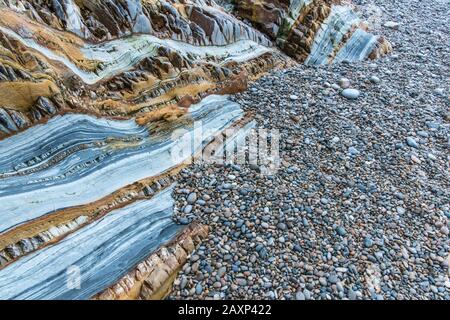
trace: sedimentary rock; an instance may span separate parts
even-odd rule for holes
[[[262,30],[272,39],[277,42],[278,46],[289,55],[299,61],[311,64],[324,64],[345,59],[349,61],[358,61],[376,57],[390,50],[390,44],[382,38],[363,32],[366,28],[364,24],[347,1],[333,0],[260,0],[256,1],[244,0],[236,2],[235,11],[238,15],[251,21],[254,25]],[[339,55],[340,59],[334,59],[335,55]],[[347,54],[348,51],[355,51],[351,54]]]
[[[3,48],[0,52],[0,107],[20,113],[20,128],[5,126],[2,120],[0,132],[11,134],[37,121],[44,121],[56,113],[71,109],[87,112],[125,116],[142,111],[147,112],[162,105],[174,104],[185,95],[197,96],[219,91],[226,85],[225,80],[248,70],[248,76],[256,76],[274,68],[287,66],[294,63],[276,49],[276,45],[297,61],[315,64],[346,60],[360,60],[377,57],[390,49],[386,41],[367,32],[363,24],[348,4],[329,0],[296,0],[219,2],[199,0],[180,1],[86,1],[58,0],[47,2],[32,0],[1,0],[0,5],[0,42]],[[56,108],[44,111],[34,106],[41,97],[52,100]],[[253,27],[236,18],[233,14],[253,22]],[[7,96],[1,93],[12,91]]]
[[[0,198],[4,204],[4,213],[0,222],[0,232],[61,208],[93,202],[129,184],[147,177],[156,176],[184,162],[197,150],[216,133],[220,132],[242,117],[243,113],[237,104],[229,102],[225,96],[210,96],[192,107],[190,112],[171,123],[171,127],[178,130],[180,136],[174,139],[171,131],[158,132],[159,122],[148,123],[148,127],[138,126],[133,120],[121,121],[103,120],[84,115],[67,115],[54,118],[45,125],[37,126],[3,141],[1,145],[1,163]],[[194,128],[189,124],[202,119],[202,135],[195,136]],[[197,138],[195,146],[182,144]]]
[[[163,2],[118,1],[114,7],[114,0],[107,3],[86,1],[79,7],[80,3],[67,0],[48,3],[37,1],[4,1],[0,6],[0,42],[3,48],[0,52],[0,107],[18,112],[24,120],[19,124],[21,129],[35,122],[45,121],[56,113],[63,113],[74,109],[80,112],[116,116],[129,116],[141,112],[146,113],[165,106],[175,104],[186,95],[199,99],[205,95],[224,90],[233,85],[233,79],[243,72],[249,77],[257,76],[273,68],[286,66],[293,63],[273,47],[272,43],[265,35],[236,19],[211,2],[196,1],[182,6]],[[12,134],[20,129],[14,126],[5,126],[3,120],[0,129],[4,134]],[[108,29],[106,37],[98,37],[100,24]],[[156,25],[146,28],[147,20]],[[44,98],[52,103],[41,104]],[[56,106],[49,109],[41,108],[50,105]],[[2,93],[13,90],[13,95]],[[159,18],[166,22],[160,26]]]
[[[0,291],[0,299],[86,299],[117,280],[132,266],[145,258],[145,255],[154,250],[161,244],[172,238],[176,234],[178,228],[171,219],[171,209],[173,201],[171,197],[171,189],[169,188],[153,199],[148,201],[139,201],[122,209],[115,210],[94,224],[90,224],[54,245],[46,247],[22,258],[1,270]],[[71,278],[70,269],[76,270],[80,278]],[[73,280],[75,285],[70,286]]]
[[[208,232],[209,227],[194,223],[181,232],[171,243],[161,248],[136,266],[133,270],[120,279],[116,284],[110,287],[93,297],[93,299],[104,300],[124,300],[135,299],[152,300],[164,298],[169,291],[174,277],[178,271],[185,263],[187,258],[206,236]]]

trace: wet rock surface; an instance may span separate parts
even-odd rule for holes
[[[234,97],[245,109],[254,112],[259,128],[278,129],[280,133],[280,150],[281,164],[278,171],[268,175],[259,166],[246,164],[234,165],[196,164],[183,171],[173,195],[177,200],[175,219],[197,220],[210,226],[210,234],[183,268],[173,287],[172,299],[370,299],[449,299],[449,205],[450,195],[448,187],[449,136],[448,81],[449,66],[445,14],[448,10],[443,1],[419,1],[401,0],[394,3],[380,0],[372,2],[384,10],[383,20],[398,22],[398,28],[379,26],[379,32],[392,40],[395,54],[374,62],[353,64],[344,63],[325,67],[299,67],[285,71],[272,73],[251,85],[249,91]],[[342,96],[341,78],[349,79],[352,88],[361,91],[357,100],[350,100]],[[369,1],[355,1],[358,7],[366,6]],[[187,204],[192,206],[188,214],[182,210]],[[193,192],[197,197],[195,204],[191,203]]]

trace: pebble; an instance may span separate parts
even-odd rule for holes
[[[180,217],[178,220],[179,223],[183,225],[186,225],[190,223],[189,219],[185,217]]]
[[[351,84],[349,79],[345,78],[342,78],[339,80],[339,84],[340,88],[345,89],[349,88]]]
[[[348,292],[348,298],[351,300],[356,300],[357,298],[357,293],[351,289]]]
[[[184,210],[185,215],[186,214],[192,213],[191,212],[193,208],[193,206],[189,204],[185,206],[183,212]]]
[[[278,223],[277,227],[281,230],[285,231],[287,228],[286,224],[284,223]]]
[[[226,267],[221,267],[217,272],[217,273],[219,277],[223,277],[226,273],[227,270]]]
[[[349,147],[348,151],[349,155],[354,156],[358,155],[359,153],[359,151],[354,147]]]
[[[345,236],[347,233],[344,227],[340,226],[336,228],[336,232],[341,236]]]
[[[366,237],[364,240],[364,246],[367,248],[371,248],[374,244],[373,240],[369,237]]]
[[[180,283],[180,288],[183,289],[185,288],[188,282],[187,278],[184,276],[182,276]]]
[[[296,300],[306,300],[306,298],[303,292],[299,291],[296,293]]]
[[[419,146],[416,141],[413,137],[407,137],[406,141],[408,146],[410,146],[410,147],[418,149],[419,147]]]
[[[334,284],[338,283],[339,279],[336,275],[330,275],[328,278],[328,282],[329,282],[333,284]]]
[[[269,73],[255,82],[255,93],[245,92],[230,96],[245,111],[253,114],[257,128],[275,128],[279,135],[279,167],[268,175],[266,163],[239,163],[239,170],[230,165],[195,164],[185,169],[178,180],[178,188],[188,192],[174,194],[176,220],[185,217],[210,226],[209,234],[195,253],[201,258],[181,270],[170,298],[195,299],[195,285],[200,281],[208,299],[219,293],[221,299],[341,299],[450,300],[450,284],[445,273],[450,263],[448,238],[450,213],[448,183],[449,113],[446,99],[445,48],[446,39],[444,6],[437,1],[420,3],[420,11],[409,0],[377,1],[384,12],[393,13],[406,33],[384,28],[383,35],[394,44],[393,53],[379,59],[358,63],[348,62],[314,67],[299,65],[287,70]],[[359,89],[356,103],[347,102],[342,93],[351,88]],[[185,201],[193,191],[200,198],[194,203]],[[187,203],[196,207],[187,216],[183,210]],[[351,78],[348,89],[342,80]],[[297,100],[290,100],[293,92]],[[202,207],[199,199],[206,201]]]
[[[245,286],[247,285],[247,281],[245,279],[241,278],[240,278],[238,279],[237,280],[237,284],[240,286]]]
[[[195,293],[198,295],[202,294],[203,290],[203,288],[201,284],[202,283],[198,283],[195,288]]]
[[[197,194],[194,192],[193,192],[189,194],[187,198],[187,202],[190,204],[194,204],[197,200]]]
[[[398,30],[399,26],[399,23],[392,21],[386,21],[384,24],[385,27],[392,29]]]
[[[355,100],[353,99],[357,99],[360,95],[360,91],[356,89],[344,89],[341,93],[341,95],[348,99]]]
[[[376,76],[371,76],[369,79],[371,83],[375,84],[379,84],[381,82],[380,78],[379,78]]]
[[[442,88],[436,88],[434,91],[434,93],[440,96],[446,97],[445,96],[445,90]]]

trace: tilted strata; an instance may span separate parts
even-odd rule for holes
[[[42,150],[42,143],[48,143],[51,152],[23,162],[18,174],[9,175],[11,185],[7,180],[9,165],[7,161],[2,162],[5,184],[0,197],[10,207],[6,212],[16,213],[13,198],[20,202],[29,201],[34,208],[31,216],[26,210],[16,214],[3,214],[3,232],[0,236],[1,273],[6,274],[0,287],[5,289],[0,297],[10,299],[27,299],[56,298],[61,299],[88,298],[105,285],[109,285],[142,257],[133,260],[134,255],[124,258],[125,251],[117,253],[124,262],[123,268],[114,270],[117,277],[110,277],[107,284],[99,272],[112,262],[104,261],[94,269],[95,256],[104,252],[112,253],[113,239],[125,248],[130,247],[125,240],[129,237],[133,239],[132,244],[151,245],[141,253],[150,252],[175,235],[167,230],[178,230],[171,219],[170,186],[172,177],[192,154],[191,147],[179,157],[170,154],[185,147],[174,148],[171,140],[165,140],[171,131],[156,131],[150,138],[149,147],[156,143],[160,148],[150,151],[148,172],[144,169],[137,171],[156,178],[139,180],[136,186],[114,186],[116,176],[111,174],[89,177],[89,165],[76,165],[86,163],[83,155],[84,151],[94,159],[90,165],[111,166],[118,159],[113,150],[118,147],[120,152],[145,152],[144,142],[132,137],[142,132],[127,119],[108,126],[101,120],[84,115],[78,116],[67,115],[52,119],[48,124],[35,127],[5,140],[15,152],[18,162],[22,161],[21,151],[31,147],[28,137],[36,137],[35,150]],[[180,118],[174,128],[186,130],[175,142],[192,139],[189,123],[196,115],[203,120],[205,131],[194,150],[201,150],[205,143],[214,142],[215,136],[226,128],[248,123],[249,118],[244,116],[236,104],[228,101],[226,96],[209,96],[200,103],[193,106],[187,115]],[[39,166],[39,161],[46,162],[52,159],[52,153],[57,154],[65,152],[58,142],[58,129],[69,138],[83,145],[94,137],[98,145],[90,150],[84,149],[69,155],[51,168]],[[32,281],[13,290],[9,289],[18,277],[29,278],[36,263],[42,266],[48,256],[54,256],[56,252],[61,255],[62,261],[55,270],[49,266],[46,273],[42,273]],[[102,199],[97,203],[83,203],[87,198],[77,199],[75,190],[86,191],[95,199],[110,192],[103,187],[99,188],[102,195],[94,192],[98,179],[112,185],[113,189],[126,189],[126,193],[111,199]],[[55,177],[70,180],[70,176],[54,169],[65,170],[68,162],[78,169],[77,175],[85,175],[94,182],[85,185],[92,190],[70,187],[70,183],[54,181]],[[82,289],[66,290],[67,275],[63,272],[74,263],[90,281],[83,281]],[[73,210],[58,206],[57,198],[65,205],[64,197],[68,194],[71,201],[82,204]],[[19,185],[22,178],[33,183],[29,188],[19,186],[15,195],[9,190],[14,185]],[[130,172],[126,175],[113,171],[120,177],[126,177],[124,184],[139,179]],[[47,278],[51,278],[58,290],[41,288]],[[55,198],[42,196],[39,192],[51,192],[53,184],[56,188]],[[76,260],[67,259],[65,252],[70,252],[77,247]],[[63,219],[64,224],[57,224],[47,230],[41,225],[49,225],[58,219]],[[155,204],[168,203],[164,210],[155,210]],[[125,160],[143,166],[143,161],[133,161],[129,153]],[[105,137],[102,129],[114,136],[99,144]],[[84,124],[77,126],[64,126],[69,122],[76,125],[77,119]],[[105,234],[105,238],[91,236],[98,233]],[[148,224],[148,229],[144,229],[147,223],[158,221],[158,225]],[[37,165],[37,170],[27,171],[32,165]],[[160,172],[169,172],[169,175],[156,176]],[[33,179],[37,176],[45,176],[45,180]],[[83,184],[81,177],[73,181]],[[48,212],[49,204],[56,212]],[[63,147],[72,148],[73,144],[68,143]],[[127,141],[122,140],[120,135],[127,136]],[[127,220],[116,222],[115,217]],[[168,223],[163,224],[162,213]],[[121,167],[128,170],[132,170],[130,166]],[[59,193],[58,188],[68,189]],[[208,118],[212,119],[210,125],[206,122]],[[151,243],[149,234],[155,237]],[[111,228],[114,222],[118,229]],[[150,128],[158,124],[151,122]],[[132,146],[127,146],[126,142],[132,142]],[[137,219],[132,226],[125,227]],[[169,153],[164,152],[171,145]],[[128,248],[126,254],[133,254]],[[104,157],[112,157],[108,162]],[[30,286],[39,288],[33,291]],[[105,147],[111,143],[113,148]],[[190,120],[184,121],[189,114]],[[104,163],[98,164],[100,158]],[[90,265],[89,272],[85,266]],[[94,170],[94,175],[100,170]],[[163,158],[158,157],[162,152]]]
[[[13,263],[0,270],[0,299],[87,299],[120,278],[129,268],[143,260],[148,253],[154,250],[163,243],[173,238],[179,228],[171,219],[173,201],[171,195],[171,187],[149,200],[138,201],[121,209],[114,210],[97,222],[90,224],[53,245],[47,246],[40,250],[25,256]],[[70,285],[67,270],[74,266],[80,276],[80,287]]]
[[[1,233],[14,226],[36,218],[50,211],[91,202],[103,197],[129,184],[147,177],[158,175],[186,161],[192,153],[174,154],[175,150],[183,148],[183,143],[194,137],[194,126],[189,123],[202,120],[203,133],[200,142],[208,142],[216,133],[225,129],[243,116],[242,111],[236,103],[231,103],[222,96],[211,96],[201,101],[195,109],[172,123],[172,129],[184,130],[182,137],[174,140],[171,131],[164,130],[158,133],[153,127],[158,123],[150,123],[147,128],[137,125],[133,120],[115,121],[97,119],[84,115],[68,115],[54,118],[46,125],[37,126],[5,140],[2,144],[5,149],[4,160],[16,157],[21,168],[18,172],[24,175],[10,175],[11,168],[7,166],[0,183],[0,196],[4,203],[4,212],[0,227]],[[42,166],[59,153],[80,144],[92,145],[75,153],[67,153],[67,157],[47,168],[32,171],[38,164]],[[31,159],[25,159],[32,151],[36,148]],[[40,153],[43,148],[48,148],[47,153]],[[154,134],[149,134],[147,130],[155,130]],[[126,135],[126,139],[121,139],[121,135]],[[71,130],[75,130],[75,134],[71,134]],[[200,143],[196,148],[202,147]]]
[[[3,233],[0,238],[0,268],[5,266],[15,261],[21,257],[58,241],[88,224],[100,219],[113,210],[121,208],[138,200],[142,200],[150,198],[173,183],[174,184],[178,171],[185,166],[180,166],[164,174],[139,181],[117,191],[112,194],[87,205],[82,205],[65,209],[58,210]]]
[[[72,111],[110,116],[128,116],[152,111],[176,104],[186,96],[199,100],[206,94],[239,91],[243,87],[235,87],[238,80],[262,74],[274,68],[287,66],[293,62],[272,47],[272,43],[267,37],[217,8],[211,7],[217,20],[222,15],[228,19],[228,29],[219,28],[224,34],[221,40],[214,40],[216,36],[203,34],[202,38],[211,39],[200,44],[194,39],[184,39],[162,36],[160,32],[133,34],[129,31],[124,31],[101,41],[95,37],[80,38],[70,30],[64,29],[63,24],[46,23],[37,17],[37,12],[45,12],[51,8],[32,2],[18,2],[22,5],[0,6],[0,42],[2,46],[0,53],[0,66],[5,64],[6,72],[0,72],[4,77],[0,83],[0,131],[7,135],[22,130],[33,123],[44,121],[55,114]],[[208,30],[213,26],[218,29],[219,23],[208,20],[210,24],[197,21],[202,27],[189,20],[193,14],[176,18],[197,30]],[[162,10],[168,6],[158,2],[155,10]],[[166,34],[177,34],[168,24]],[[10,90],[14,91],[15,95],[1,94]],[[24,73],[27,79],[18,78]],[[199,3],[194,8],[201,8]],[[202,5],[202,10],[209,8]]]
[[[192,223],[188,228],[181,233],[168,245],[164,246],[140,263],[130,272],[123,277],[114,285],[93,297],[94,300],[128,300],[132,299],[153,300],[164,298],[170,291],[173,280],[177,273],[184,264],[189,256],[208,234],[208,227],[197,223]]]
[[[185,1],[169,0],[158,1],[146,0],[141,1],[131,0],[115,0],[111,1],[89,0],[59,0],[51,1],[29,0],[1,0],[4,4],[16,11],[24,13],[35,21],[61,31],[69,31],[82,38],[98,42],[126,36],[132,34],[150,34],[163,39],[172,39],[195,45],[224,45],[241,40],[249,40],[266,45],[270,45],[270,41],[262,33],[225,12],[212,0],[189,0]]]
[[[242,141],[254,125],[249,114],[244,114],[239,105],[230,101],[226,95],[246,90],[247,83],[276,68],[284,68],[299,62],[318,64],[374,58],[389,51],[389,43],[369,33],[349,5],[329,0],[230,1],[194,0],[52,0],[0,0],[0,199],[3,208],[0,223],[0,299],[151,299],[164,297],[177,271],[207,232],[207,226],[192,224],[184,230],[171,219],[172,208],[171,189],[180,170],[204,150],[218,157]],[[72,266],[79,272],[80,288],[67,286]],[[218,139],[228,128],[231,135],[227,144]],[[202,134],[196,133],[199,122],[202,127]]]
[[[58,116],[45,125],[39,125],[5,140],[1,143],[3,152],[0,162],[1,178],[0,197],[7,207],[1,221],[0,248],[14,253],[11,258],[16,258],[18,250],[14,250],[14,244],[22,240],[12,236],[15,229],[23,229],[22,224],[30,224],[40,232],[33,234],[27,233],[27,242],[45,242],[45,233],[36,241],[30,238],[49,230],[50,222],[42,218],[50,214],[52,221],[56,221],[55,212],[65,216],[70,221],[85,216],[98,215],[102,212],[91,212],[80,207],[76,210],[78,216],[73,214],[67,207],[85,205],[107,199],[96,204],[94,208],[103,208],[107,202],[124,203],[128,198],[136,199],[140,193],[149,196],[162,187],[166,187],[171,180],[163,173],[172,171],[190,159],[194,151],[202,149],[205,144],[213,140],[215,135],[226,129],[245,116],[237,104],[229,102],[226,96],[210,96],[192,107],[191,111],[171,123],[171,130],[158,129],[160,125],[164,126],[164,122],[151,122],[146,127],[138,126],[131,120],[104,120],[85,115],[72,115]],[[194,123],[201,120],[204,132],[196,137]],[[183,143],[194,138],[198,140],[196,145],[185,147]],[[172,134],[173,130],[181,131],[180,136],[173,140]],[[140,189],[132,186],[137,182],[147,187]],[[39,222],[47,226],[36,228]],[[116,190],[125,190],[118,195]],[[65,221],[60,221],[56,225],[60,225]],[[24,230],[20,230],[20,234],[24,235]],[[14,239],[8,243],[5,239]],[[108,198],[111,193],[113,199]]]
[[[386,41],[367,32],[363,24],[348,5],[329,0],[237,1],[232,12],[239,17],[250,20],[260,31],[241,21],[212,1],[87,1],[57,0],[50,2],[34,0],[1,0],[0,5],[0,120],[0,132],[11,134],[53,115],[68,110],[112,116],[126,116],[175,104],[186,95],[199,98],[212,92],[220,93],[223,87],[234,87],[233,81],[227,81],[239,76],[260,75],[273,68],[288,66],[292,61],[275,49],[275,45],[298,61],[315,64],[346,60],[360,60],[377,57],[390,49]],[[225,6],[233,1],[220,1]]]

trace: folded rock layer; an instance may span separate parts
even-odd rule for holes
[[[188,256],[206,235],[207,227],[193,224],[183,229],[171,219],[172,209],[171,189],[179,172],[205,149],[219,157],[243,141],[254,125],[250,115],[244,114],[239,105],[229,100],[227,95],[246,90],[249,82],[272,70],[291,66],[297,63],[319,64],[373,59],[389,51],[390,47],[385,40],[370,33],[349,4],[336,0],[258,0],[254,1],[208,0],[0,0],[0,199],[3,211],[0,221],[0,299],[148,299],[163,298],[170,289],[172,280]],[[218,139],[228,128],[232,134],[227,145]],[[203,132],[199,135],[197,131],[199,123]]]
[[[364,24],[355,13],[348,1],[334,0],[244,0],[236,2],[234,11],[240,16],[250,21],[266,33],[272,39],[277,42],[280,48],[296,60],[310,64],[323,64],[342,60],[335,60],[336,51],[343,51],[342,47],[349,47],[358,54],[344,56],[349,61],[357,61],[377,57],[391,50],[389,43],[385,39],[366,33],[357,33],[365,38],[357,42],[347,40],[356,32],[366,29]]]

